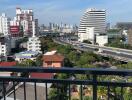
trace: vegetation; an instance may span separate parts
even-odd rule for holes
[[[125,44],[124,42],[125,38],[123,37],[119,38],[117,38],[113,41],[108,44],[106,44],[106,46],[115,47],[117,48],[130,49],[132,50],[132,46],[128,44]]]
[[[41,37],[41,41],[43,53],[48,52],[46,51],[56,50],[61,54],[65,56],[66,60],[65,58],[65,66],[68,67],[74,67],[89,68],[95,68],[99,67],[98,64],[94,64],[98,62],[106,63],[106,62],[110,64],[111,65],[118,67],[116,68],[127,69],[132,69],[131,67],[132,63],[132,62],[127,63],[123,63],[114,59],[110,57],[111,58],[106,58],[99,55],[97,55],[92,52],[79,52],[76,50],[71,47],[73,46],[67,45],[61,45],[54,43],[51,37]],[[121,42],[118,41],[123,40],[123,38],[119,38],[117,39],[110,44],[107,45],[111,45],[116,47],[120,47],[122,46]],[[36,61],[40,61],[39,64],[41,61],[41,57]],[[130,48],[129,46],[128,48]]]
[[[111,33],[116,32],[120,32],[122,30],[118,29],[111,29],[106,32],[113,32]]]
[[[66,84],[53,84],[53,85],[49,93],[49,95],[48,100],[68,100],[67,91],[67,89],[68,85]],[[68,75],[64,74],[56,74],[55,78],[58,79],[67,79],[68,77]]]
[[[35,66],[42,66],[43,64],[43,55],[39,55],[36,59],[35,64]]]
[[[41,41],[42,49],[43,53],[48,52],[46,51],[57,50],[59,54],[60,53],[65,56],[65,60],[64,65],[66,67],[83,68],[96,68],[100,66],[96,65],[97,62],[107,62],[111,64],[112,65],[117,66],[117,68],[124,68],[131,69],[132,63],[132,62],[122,64],[122,63],[118,61],[113,59],[114,58],[105,58],[101,56],[97,55],[92,52],[80,52],[72,48],[72,46],[68,45],[61,45],[54,43],[52,39],[49,37],[40,37]],[[48,100],[68,100],[67,93],[67,89],[68,85],[66,84],[53,84],[53,85],[50,91],[49,92]],[[19,64],[21,65],[29,66],[32,65],[41,66],[42,64],[42,55],[40,55],[37,59],[37,61],[36,62],[26,61],[22,63]],[[112,81],[116,79],[116,81],[124,81],[123,78],[124,77],[106,76],[101,76],[103,77],[99,77],[98,80],[105,81]],[[107,89],[103,87],[99,87],[98,90],[98,98],[102,98],[100,97],[103,95],[106,99],[107,97],[106,95]],[[115,98],[112,100],[117,100],[119,95],[118,94],[120,90],[119,88],[111,87],[111,94],[115,94]],[[56,74],[55,78],[58,79],[68,79],[72,77],[73,75],[61,74]],[[77,74],[79,75],[74,75],[75,77],[77,79],[82,79],[80,80],[88,79],[92,79],[92,76],[88,75],[83,75]],[[124,93],[124,97],[129,98],[132,96],[128,95],[131,93],[129,88],[129,91],[125,92]],[[121,44],[116,44],[117,41],[117,43],[121,40],[113,41],[113,42],[114,43],[110,45],[120,46],[119,45]],[[91,97],[89,96],[84,96],[84,100],[91,100]],[[130,78],[127,79],[130,81],[132,81],[132,79]],[[107,66],[106,64],[105,68]],[[100,100],[102,99],[98,99]],[[128,100],[130,99],[126,99]],[[91,89],[92,91],[92,88]]]
[[[30,67],[35,65],[35,62],[29,59],[27,60],[25,60],[21,62],[18,62],[16,66],[25,67]]]
[[[84,40],[83,43],[93,44],[89,41],[89,40]]]

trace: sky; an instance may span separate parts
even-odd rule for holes
[[[107,18],[106,16],[107,22],[109,22],[113,25],[117,22],[132,21],[132,0],[0,0],[0,14],[4,12],[5,13],[10,17],[13,18],[15,15],[15,11],[16,7],[19,7],[23,9],[33,9],[35,17],[39,19],[39,23],[42,24],[47,24],[50,22],[58,23],[58,24],[62,22],[62,23],[71,24],[75,24],[79,25],[80,19],[86,9],[90,8],[105,9],[106,9]]]

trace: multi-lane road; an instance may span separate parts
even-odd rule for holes
[[[95,45],[91,44],[83,43],[77,41],[73,41],[66,39],[55,39],[54,41],[56,42],[64,45],[65,44],[69,44],[71,45],[76,49],[83,51],[92,51],[97,54],[99,54],[103,56],[110,57],[112,57],[121,61],[123,61],[127,62],[132,61],[132,50],[124,49],[110,47]]]

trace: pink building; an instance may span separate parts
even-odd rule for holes
[[[54,67],[58,68],[63,67],[64,63],[64,57],[62,55],[56,54],[52,54],[54,55],[44,55],[43,58],[43,67]]]
[[[34,17],[33,14],[34,16],[33,11],[32,9],[24,10],[18,7],[17,9],[16,7],[16,20],[22,25],[24,33],[24,35],[32,36],[32,21],[34,21]]]
[[[50,51],[52,52],[48,52],[44,54],[43,59],[43,67],[50,67],[59,68],[63,67],[64,63],[64,57],[61,55],[56,53],[56,51]],[[38,78],[49,79],[54,77],[55,73],[31,73],[30,76],[32,78]]]

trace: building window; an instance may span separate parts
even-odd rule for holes
[[[2,56],[4,56],[4,53],[1,53]]]
[[[52,64],[52,62],[47,62],[47,66],[51,66]]]

